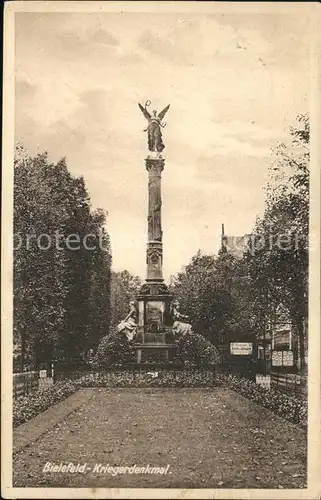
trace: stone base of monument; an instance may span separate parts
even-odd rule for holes
[[[147,280],[141,289],[136,298],[138,305],[138,324],[134,347],[136,351],[136,358],[138,363],[150,361],[170,361],[173,356],[174,344],[173,346],[172,320],[170,307],[173,297],[169,292],[167,287],[163,280]]]
[[[143,344],[135,344],[134,347],[136,351],[136,359],[137,363],[152,362],[150,363],[164,362],[168,362],[173,360],[174,349],[174,345],[170,344],[155,344],[157,343],[151,344],[145,343]]]

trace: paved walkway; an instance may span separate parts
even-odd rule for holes
[[[305,488],[306,476],[306,447],[304,431],[226,388],[218,388],[209,390],[183,389],[97,389],[82,390],[62,403],[73,412],[62,412],[60,422],[51,420],[46,412],[14,430],[14,442],[21,444],[14,458],[14,486],[91,487],[237,488]],[[167,474],[124,474],[112,475],[108,466],[135,466],[168,467]],[[46,462],[57,465],[71,463],[85,466],[85,472],[42,472]],[[83,401],[82,405],[70,406],[76,396]],[[40,426],[48,431],[35,434],[34,428]],[[30,436],[35,436],[31,443]]]

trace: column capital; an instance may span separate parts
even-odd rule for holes
[[[149,157],[145,159],[146,170],[149,172],[153,172],[158,173],[164,170],[165,160],[164,158],[149,158]]]

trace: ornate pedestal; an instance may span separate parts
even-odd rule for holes
[[[164,283],[150,282],[146,282],[142,287],[140,293],[137,297],[138,307],[138,322],[136,339],[137,359],[138,362],[150,359],[156,360],[161,359],[169,360],[171,358],[172,342],[172,324],[170,306],[173,297],[169,293],[167,287]]]

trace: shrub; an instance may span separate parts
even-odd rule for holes
[[[307,400],[298,396],[283,393],[281,390],[274,388],[269,389],[259,385],[254,381],[235,375],[221,375],[222,378],[227,385],[240,394],[246,397],[255,403],[260,404],[269,409],[278,415],[304,428],[307,428],[307,415],[308,411],[307,404]]]
[[[77,390],[79,389],[76,384],[68,380],[69,381],[58,382],[50,387],[44,389],[40,389],[36,391],[20,397],[13,401],[13,428],[34,417],[51,406],[65,399]]]
[[[99,366],[105,367],[110,366],[116,364],[124,364],[132,362],[134,360],[135,352],[133,347],[132,342],[129,341],[124,333],[114,332],[102,338],[97,349],[96,356],[94,360],[94,365]]]
[[[220,361],[220,356],[216,347],[201,335],[196,333],[187,333],[176,341],[176,358],[187,365],[197,365],[199,366],[211,364],[218,364]]]

